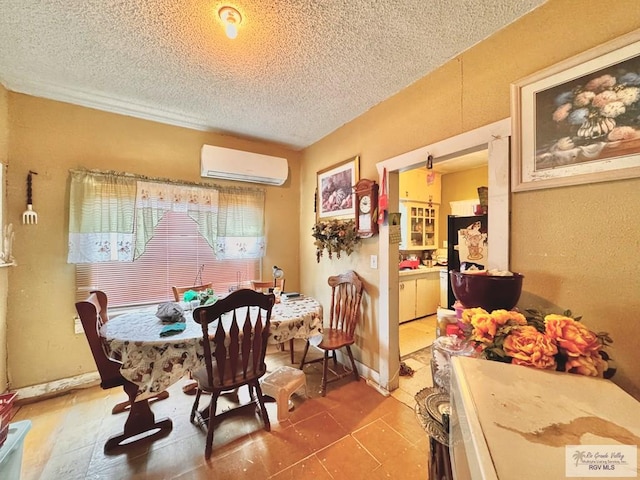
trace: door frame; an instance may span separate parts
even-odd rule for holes
[[[382,181],[383,168],[387,170],[387,193],[389,197],[389,212],[399,211],[399,172],[425,165],[428,156],[432,154],[434,165],[460,155],[483,149],[488,149],[488,209],[490,213],[488,223],[491,240],[487,268],[509,270],[510,192],[510,147],[511,124],[510,117],[488,125],[412,151],[387,159],[376,164],[380,185]],[[397,261],[399,250],[398,244],[389,244],[389,224],[382,224],[379,230],[379,310],[379,387],[390,392],[399,386],[400,359],[398,317],[398,302],[399,280]]]

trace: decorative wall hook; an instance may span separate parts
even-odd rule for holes
[[[426,168],[430,170],[433,168],[433,157],[430,153],[427,158]]]

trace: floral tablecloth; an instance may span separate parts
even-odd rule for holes
[[[291,339],[296,338],[307,339],[316,335],[322,334],[323,322],[323,314],[322,307],[315,299],[308,297],[302,297],[298,299],[293,299],[275,304],[272,311],[271,324],[271,335],[269,339],[269,343],[283,343]]]
[[[125,378],[139,386],[137,399],[141,400],[164,390],[181,379],[189,371],[204,365],[204,353],[201,326],[191,318],[190,312],[185,312],[186,326],[185,331],[166,337],[161,337],[160,332],[165,325],[156,316],[157,307],[153,307],[128,312],[112,318],[101,328],[100,334],[104,338],[107,352],[110,357],[122,362],[121,373]],[[279,344],[294,338],[306,339],[322,333],[322,307],[314,298],[304,297],[299,299],[276,304],[272,310],[269,344]]]

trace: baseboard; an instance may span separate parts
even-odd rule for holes
[[[94,372],[45,383],[17,389],[16,390],[18,394],[16,401],[27,400],[31,400],[42,397],[48,397],[58,395],[77,388],[84,388],[99,384],[100,378],[98,372]]]
[[[376,382],[368,378],[366,380],[367,385],[368,385],[373,388],[377,391],[384,396],[390,396],[391,394],[389,391],[382,387]]]

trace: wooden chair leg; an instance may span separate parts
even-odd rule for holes
[[[198,413],[199,402],[201,394],[201,390],[200,389],[196,389],[196,397],[195,397],[190,416],[190,422],[193,423],[196,416],[197,411]]]
[[[267,411],[264,403],[263,392],[257,379],[254,386],[257,396],[264,425],[265,430],[268,432],[270,431],[270,423]]]
[[[294,339],[290,339],[289,343],[290,345],[290,354],[291,364],[293,364],[295,363],[294,358]]]
[[[333,360],[334,371],[335,370],[337,370],[338,365],[336,351],[334,350],[331,351],[331,356]]]
[[[329,352],[328,350],[324,350],[323,365],[323,372],[321,388],[321,396],[325,397],[326,393],[327,380],[328,370]]]
[[[346,348],[348,355],[350,359],[353,371],[354,377],[356,381],[359,381],[359,375],[355,362],[351,349],[349,345],[347,345]]]
[[[299,368],[301,370],[303,369],[308,351],[309,349],[310,343],[307,339],[305,346],[302,357],[301,362]]]
[[[209,415],[207,431],[205,451],[205,457],[207,460],[211,457],[214,432],[215,422],[215,415],[218,397],[219,393],[215,391],[212,395],[211,402],[209,406]]]

